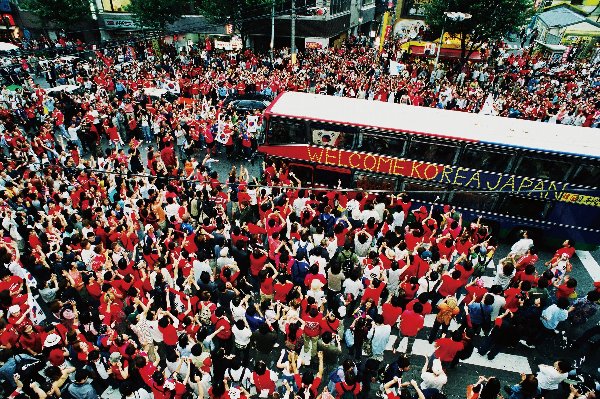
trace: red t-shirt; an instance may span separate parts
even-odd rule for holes
[[[159,329],[163,335],[163,341],[166,345],[170,346],[174,346],[177,345],[178,339],[177,331],[175,327],[171,324],[167,325],[169,326],[163,328],[159,326]]]
[[[458,352],[464,348],[463,342],[457,342],[449,338],[441,338],[436,341],[437,346],[438,346],[434,353],[437,358],[444,362],[451,362],[454,358]]]
[[[400,330],[403,336],[409,336],[413,337],[417,335],[419,331],[423,328],[424,324],[424,317],[420,314],[418,314],[411,310],[406,309],[401,316]]]
[[[391,303],[384,303],[382,306],[382,313],[384,320],[384,324],[394,326],[402,313],[402,308],[393,306]]]
[[[463,285],[463,281],[461,279],[455,280],[449,275],[442,275],[442,283],[439,289],[438,293],[444,297],[451,295],[455,295],[456,291]]]
[[[320,313],[315,317],[310,316],[307,312],[302,318],[305,323],[304,332],[308,337],[317,337],[321,334],[321,329],[320,325],[323,317]]]

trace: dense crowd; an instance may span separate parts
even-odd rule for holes
[[[2,239],[0,243],[0,376],[6,397],[25,398],[67,397],[92,399],[111,389],[124,398],[192,398],[229,399],[250,398],[352,399],[369,397],[441,399],[453,366],[476,351],[492,359],[507,346],[539,346],[568,318],[572,324],[584,324],[597,310],[600,291],[577,292],[577,281],[569,276],[575,245],[568,239],[547,264],[538,263],[537,249],[526,231],[504,259],[494,255],[498,244],[480,220],[466,221],[452,206],[417,207],[406,192],[398,195],[348,191],[341,188],[306,190],[284,163],[266,161],[260,175],[251,175],[245,166],[232,167],[227,175],[218,174],[214,166],[223,152],[229,159],[252,158],[261,130],[260,110],[239,114],[225,99],[254,92],[270,96],[289,89],[477,112],[488,90],[496,93],[499,113],[535,119],[594,126],[598,116],[593,69],[579,60],[564,64],[561,71],[532,67],[540,60],[529,55],[495,58],[454,71],[450,64],[438,69],[437,90],[427,85],[432,67],[425,61],[399,57],[406,67],[400,76],[389,76],[385,65],[396,56],[391,47],[380,57],[359,37],[339,49],[301,53],[298,66],[291,65],[284,51],[271,60],[252,53],[217,53],[208,45],[201,51],[177,54],[172,47],[131,47],[100,53],[90,62],[60,61],[45,72],[51,85],[75,84],[79,91],[51,93],[27,79],[19,91],[2,90],[0,192]],[[571,364],[559,360],[505,388],[509,399],[548,398],[568,376]],[[416,360],[401,351],[402,338],[412,342],[424,333],[434,349],[426,355],[420,381],[401,379]],[[496,377],[481,377],[469,386],[469,398],[497,399],[502,385]],[[144,87],[181,94],[176,102],[146,94]],[[596,391],[582,392],[573,387],[569,398],[593,398]],[[435,314],[432,328],[423,331],[427,314]],[[597,331],[593,328],[576,343],[581,346]]]

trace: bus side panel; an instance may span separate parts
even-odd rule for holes
[[[581,205],[556,201],[547,218],[548,222],[558,224],[552,229],[556,232],[563,231],[566,238],[574,239],[578,249],[582,247],[579,243],[587,242],[588,243],[600,244],[600,233],[581,229],[567,229],[563,228],[559,225],[560,221],[577,226],[577,221],[585,221],[585,223],[595,229],[600,229],[600,207]]]

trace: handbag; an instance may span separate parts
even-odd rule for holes
[[[362,349],[362,353],[364,356],[371,357],[372,355],[372,344],[371,339],[365,339],[363,342]]]
[[[349,327],[344,333],[344,340],[347,347],[350,348],[354,346],[354,341],[355,343],[354,337],[354,333]]]

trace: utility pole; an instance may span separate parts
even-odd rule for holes
[[[296,4],[295,0],[292,0],[291,9],[291,61],[293,66],[296,62],[296,47],[295,43],[296,27]]]
[[[275,27],[275,0],[272,0],[271,3],[271,30],[270,51],[270,59],[272,65],[274,61],[274,49]]]

